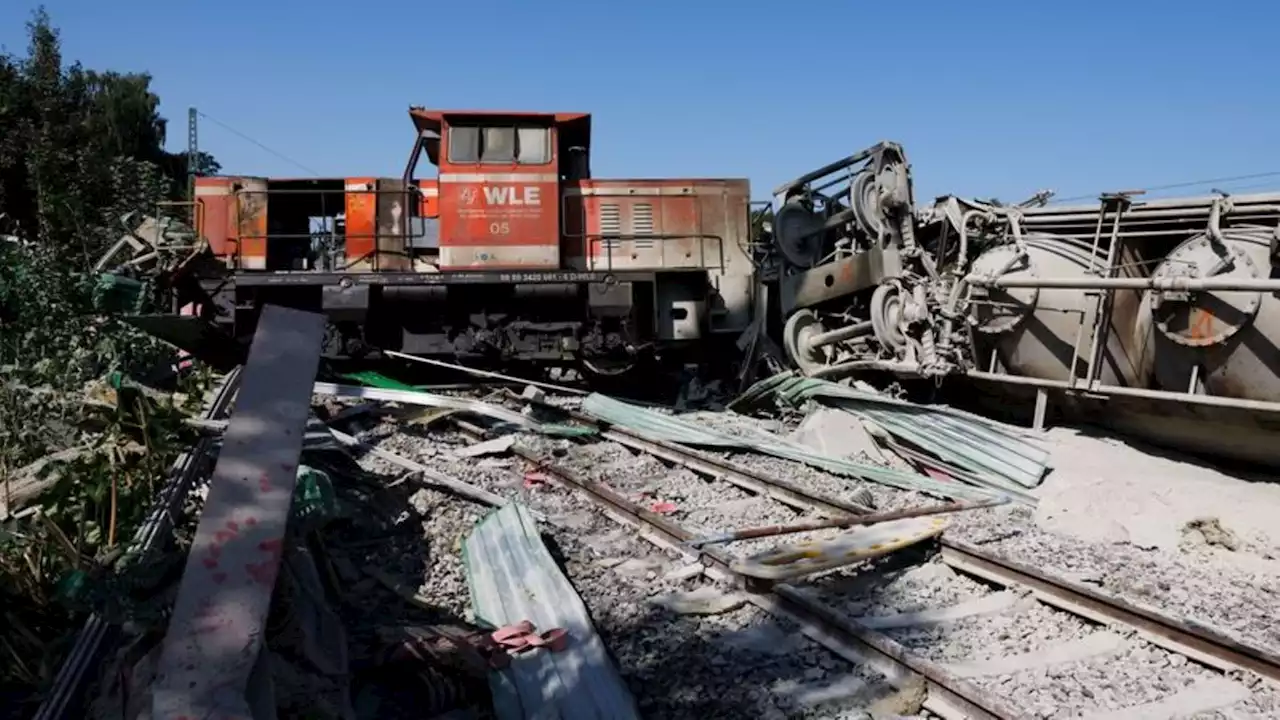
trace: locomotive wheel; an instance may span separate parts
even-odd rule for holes
[[[811,310],[800,310],[787,319],[783,332],[783,341],[786,353],[799,369],[805,374],[809,374],[828,365],[828,355],[825,347],[809,348],[808,341],[812,337],[826,331],[816,313]]]
[[[582,357],[580,363],[583,369],[589,374],[601,377],[619,377],[635,370],[637,364],[635,360],[617,360],[602,358],[594,360]]]

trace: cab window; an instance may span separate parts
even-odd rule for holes
[[[550,130],[545,127],[502,125],[498,124],[474,125],[449,125],[448,162],[459,164],[478,163],[541,165],[550,162]]]

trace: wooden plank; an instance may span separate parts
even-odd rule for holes
[[[175,603],[174,612],[163,645],[152,710],[155,720],[246,718],[275,718],[274,708],[251,708],[246,693],[262,647],[265,624],[279,566],[325,323],[321,315],[267,305],[263,310],[242,376],[240,391],[231,417]]]

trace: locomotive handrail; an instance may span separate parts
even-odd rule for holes
[[[707,269],[712,268],[723,271],[725,267],[724,237],[719,235],[704,233],[670,234],[623,234],[586,233],[578,235],[566,236],[585,240],[588,244],[583,249],[588,261],[591,262],[591,242],[599,242],[606,251],[606,270],[615,270],[613,263],[614,242],[634,241],[639,240],[667,242],[679,240],[697,240],[699,244],[699,264],[694,267],[685,267],[677,266],[669,268],[664,266],[656,269],[680,270],[685,269]],[[706,263],[706,243],[709,240],[717,241],[719,250],[718,265],[712,267]]]
[[[349,195],[373,195],[376,201],[382,195],[402,195],[405,200],[404,207],[409,208],[422,197],[422,188],[415,185],[397,189],[371,187],[357,190],[350,189],[282,188],[252,189],[234,186],[231,194],[236,197],[260,195],[264,196],[283,195],[312,196],[318,198],[321,214],[315,217],[332,218],[345,213],[345,198]],[[237,233],[234,238],[229,237],[228,241],[234,244],[235,268],[244,269],[243,248],[245,240],[261,240],[268,244],[273,240],[312,240],[318,237],[338,237],[337,233],[330,230],[307,232],[273,232],[269,230],[264,233]],[[407,239],[413,237],[411,222],[414,217],[426,217],[409,212],[402,212],[398,220],[396,231],[378,230],[375,207],[374,231],[370,232],[343,232],[340,236],[346,240],[374,240],[389,237]],[[338,270],[343,270],[367,259],[373,259],[373,270],[378,271],[378,256],[388,255],[407,258],[412,257],[406,252],[377,247],[353,260],[349,258]],[[326,196],[334,196],[337,201],[334,214],[328,214]],[[237,202],[235,207],[237,231],[243,226],[244,218],[241,214],[240,206]]]

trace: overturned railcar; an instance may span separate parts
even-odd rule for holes
[[[900,146],[884,143],[784,185],[775,192],[772,242],[784,317],[782,340],[791,361],[807,375],[835,378],[861,373],[881,373],[959,390],[992,410],[1020,415],[1039,426],[1051,412],[1102,425],[1151,442],[1204,454],[1265,464],[1280,462],[1280,271],[1280,193],[1146,201],[1139,192],[1104,195],[1095,206],[1055,206],[1039,198],[1020,206],[1000,206],[948,196],[921,208],[912,199],[910,169]]]

